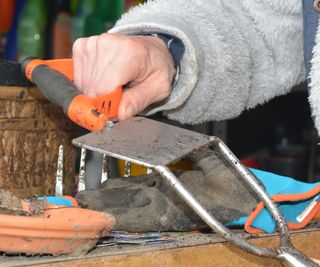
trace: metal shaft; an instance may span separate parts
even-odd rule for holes
[[[57,164],[56,178],[55,187],[55,195],[58,196],[62,196],[63,194],[63,145],[60,145],[59,148]]]
[[[109,160],[107,155],[105,154],[103,154],[102,170],[101,179],[101,183],[102,183],[108,180],[109,176]]]
[[[209,227],[222,237],[227,240],[246,251],[250,253],[258,256],[275,258],[279,260],[287,266],[310,267],[319,266],[302,253],[294,248],[290,243],[284,242],[285,245],[281,247],[281,249],[276,250],[263,247],[251,244],[244,239],[234,234],[214,217],[209,211],[204,208],[192,194],[188,191],[171,171],[168,167],[164,166],[155,166],[155,170],[164,178],[165,178],[176,192],[193,210],[198,216],[206,222]]]
[[[78,187],[78,192],[85,190],[85,184],[86,174],[85,170],[86,156],[86,150],[85,148],[81,148],[80,166],[79,172]]]
[[[287,225],[285,219],[281,213],[278,208],[272,201],[267,194],[263,188],[261,182],[257,180],[253,174],[246,168],[240,162],[227,146],[217,137],[213,137],[216,145],[219,151],[230,164],[236,169],[238,173],[240,173],[241,177],[246,183],[258,196],[265,204],[277,224],[279,229],[278,229],[281,237],[280,241],[282,246],[292,244],[289,233]]]
[[[131,162],[129,161],[125,161],[124,178],[125,177],[130,177],[131,175]]]
[[[277,253],[273,250],[268,249],[261,247],[252,245],[243,239],[234,234],[230,231],[204,208],[192,194],[188,191],[171,171],[168,167],[164,166],[155,166],[155,170],[172,185],[173,188],[176,192],[199,216],[202,219],[218,234],[222,236],[225,239],[233,243],[247,251],[256,255],[268,257],[276,257]]]

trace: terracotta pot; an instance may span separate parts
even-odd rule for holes
[[[0,215],[0,251],[8,253],[45,254],[64,254],[71,253],[74,255],[80,255],[85,253],[96,245],[97,241],[102,237],[107,235],[112,227],[115,225],[115,218],[107,213],[84,209],[77,207],[66,207],[54,205],[48,205],[47,209],[41,215],[37,216]]]

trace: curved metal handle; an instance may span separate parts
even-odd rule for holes
[[[280,238],[280,245],[276,249],[276,258],[287,266],[299,266],[303,267],[312,266],[320,266],[317,264],[304,254],[293,247],[290,236],[286,221],[284,217],[278,208],[270,198],[264,189],[260,181],[242,164],[225,144],[217,137],[211,137],[214,144],[216,144],[219,150],[223,155],[226,160],[238,171],[243,179],[251,188],[264,203],[269,212],[270,212],[278,227]]]
[[[211,137],[214,145],[218,148],[219,151],[230,164],[231,166],[235,168],[247,185],[251,187],[252,190],[256,193],[260,200],[264,202],[266,207],[270,212],[278,227],[279,233],[281,238],[280,241],[280,246],[285,247],[292,244],[289,233],[286,221],[284,217],[278,208],[269,197],[260,181],[243,165],[226,145],[217,137]]]
[[[233,233],[219,221],[207,210],[200,203],[183,185],[176,176],[172,173],[168,167],[159,165],[154,167],[157,172],[164,178],[165,178],[176,192],[194,211],[202,219],[207,223],[207,225],[223,238],[231,242],[242,249],[250,253],[258,256],[274,258],[277,259],[287,266],[298,266],[302,267],[313,266],[318,266],[315,262],[293,247],[287,225],[285,219],[278,208],[269,197],[261,184],[250,171],[246,169],[224,143],[218,137],[212,137],[212,144],[216,145],[226,160],[234,166],[243,179],[252,189],[265,204],[267,208],[276,222],[280,233],[280,245],[275,249],[264,248],[264,247],[253,245],[244,239]]]
[[[286,266],[291,267],[319,267],[319,265],[312,260],[311,259],[295,249],[292,249],[288,251],[289,250],[285,249],[286,252],[281,252],[281,250],[279,250],[279,254],[277,258]]]
[[[187,190],[179,180],[171,171],[168,167],[164,166],[154,166],[155,170],[164,178],[165,178],[176,192],[195,212],[202,219],[207,223],[207,225],[223,238],[231,242],[237,246],[248,252],[259,256],[276,258],[278,255],[275,250],[253,245],[248,242],[244,239],[233,233],[227,228],[218,220],[206,209],[202,206],[200,202]]]

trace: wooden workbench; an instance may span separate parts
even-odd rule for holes
[[[176,267],[181,266],[185,267],[232,266],[244,266],[248,267],[253,266],[283,266],[275,260],[258,258],[242,251],[229,244],[214,234],[188,233],[174,233],[170,234],[176,241],[172,243],[152,245],[117,245],[100,248],[95,249],[86,255],[81,257],[63,256],[56,257],[52,256],[38,256],[34,257],[16,256],[2,256],[0,262],[0,266],[36,266],[40,267],[51,266],[71,267],[75,266],[80,267],[100,267],[104,266],[121,267],[127,267],[131,266],[138,267]],[[308,229],[301,231],[292,232],[292,238],[295,246],[309,256],[316,258],[320,258],[320,224],[316,224]],[[277,243],[278,238],[273,235],[268,235],[257,237],[251,237],[243,233],[239,233],[249,238],[252,238],[252,242],[262,246],[271,247]]]

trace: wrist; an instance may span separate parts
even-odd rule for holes
[[[175,76],[174,74],[171,84],[172,89],[175,85],[177,83],[180,71],[180,62],[182,57],[184,53],[184,47],[182,43],[178,38],[164,34],[158,33],[160,34],[154,33],[150,35],[156,38],[157,38],[163,42],[169,51],[172,58],[175,71]]]

